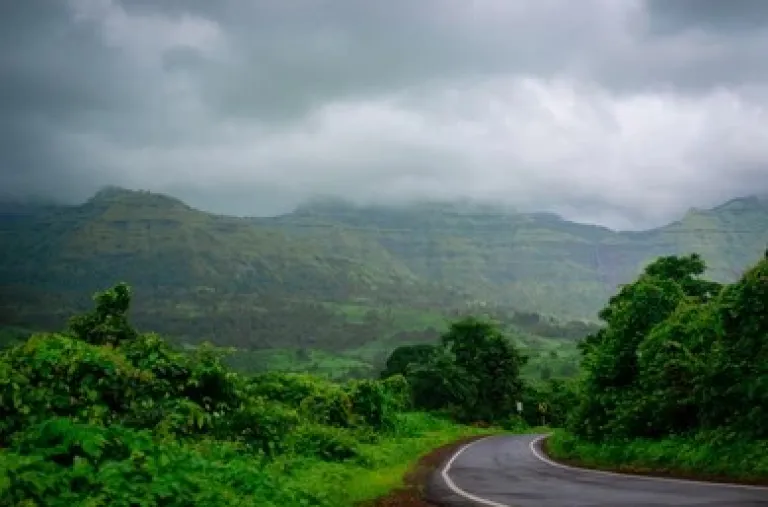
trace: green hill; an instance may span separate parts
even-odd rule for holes
[[[413,274],[385,255],[371,257],[363,242],[346,242],[339,253],[316,247],[312,242],[253,225],[246,220],[209,214],[191,208],[174,198],[153,193],[106,189],[81,206],[50,208],[43,208],[36,212],[28,208],[17,214],[7,213],[0,229],[0,239],[3,245],[0,267],[0,280],[7,284],[33,285],[55,290],[75,288],[80,292],[102,287],[115,279],[128,279],[137,287],[186,289],[201,288],[231,292],[264,293],[338,299],[345,299],[364,294],[376,285],[408,286],[416,282]]]
[[[471,208],[451,204],[414,206],[405,208],[359,207],[330,202],[302,208],[291,214],[271,219],[254,220],[258,225],[271,224],[273,229],[322,242],[328,233],[354,235],[374,242],[400,261],[417,277],[440,285],[461,287],[478,300],[569,318],[592,318],[613,293],[618,285],[632,280],[649,261],[661,255],[700,252],[711,267],[709,276],[721,281],[734,280],[743,268],[759,258],[768,243],[768,198],[750,197],[731,201],[711,210],[692,210],[680,220],[661,228],[640,232],[616,232],[603,227],[569,222],[549,213],[523,214],[486,206]]]
[[[304,238],[246,219],[213,215],[196,210],[169,196],[108,187],[80,206],[6,204],[0,210],[0,325],[52,329],[61,326],[68,314],[88,307],[90,294],[122,280],[130,282],[141,301],[133,310],[136,323],[193,344],[207,338],[219,344],[247,348],[306,347],[336,350],[353,348],[383,334],[407,330],[407,323],[375,318],[358,322],[347,318],[342,306],[352,302],[375,309],[405,302],[413,308],[452,307],[467,298],[417,278],[407,267],[375,242],[356,235],[329,232],[322,242],[310,237]]]
[[[573,223],[546,213],[526,214],[507,209],[463,203],[433,203],[396,207],[361,207],[338,201],[316,201],[283,216],[268,218],[237,218],[204,213],[166,195],[108,187],[79,206],[5,203],[0,210],[0,325],[27,328],[59,328],[66,316],[89,307],[88,295],[124,279],[136,289],[138,305],[133,310],[136,324],[191,343],[206,339],[244,349],[300,347],[336,351],[358,350],[368,360],[395,343],[431,339],[450,315],[482,308],[527,335],[573,337],[590,329],[574,322],[566,325],[523,312],[550,314],[565,319],[592,319],[620,283],[631,281],[648,261],[660,255],[699,252],[712,268],[710,277],[730,281],[762,255],[768,241],[768,199],[739,198],[711,210],[692,210],[679,221],[658,229],[641,232],[616,232],[603,227]]]

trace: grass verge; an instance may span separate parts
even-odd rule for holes
[[[622,441],[587,442],[559,429],[544,441],[544,450],[552,459],[573,466],[633,474],[768,486],[768,441],[722,440],[713,435],[699,435],[691,437],[671,437],[658,440],[641,439]]]
[[[426,487],[433,473],[456,452],[464,445],[484,437],[484,435],[477,435],[468,437],[440,446],[421,456],[409,469],[403,479],[404,485],[396,488],[386,494],[373,500],[360,503],[357,507],[433,507],[435,506],[425,498]]]
[[[383,438],[375,443],[360,445],[361,457],[344,462],[326,462],[314,460],[303,460],[291,463],[292,472],[291,479],[296,488],[326,500],[328,505],[351,506],[363,504],[374,505],[388,505],[371,502],[405,486],[409,472],[414,469],[422,456],[437,448],[468,438],[498,433],[499,429],[464,426],[424,413],[403,414],[398,434]]]

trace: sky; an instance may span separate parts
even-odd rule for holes
[[[707,208],[738,196],[768,192],[768,2],[763,0],[391,0],[28,0],[0,2],[0,190],[3,194],[48,196],[79,203],[107,184],[168,193],[208,211],[244,215],[270,215],[286,212],[315,195],[340,197],[363,203],[398,203],[425,200],[473,199],[515,206],[520,210],[556,212],[570,219],[624,229],[649,228],[677,218],[691,207]]]

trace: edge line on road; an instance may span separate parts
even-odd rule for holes
[[[542,462],[550,466],[570,471],[577,471],[601,475],[651,481],[669,482],[673,483],[737,489],[764,491],[768,491],[768,487],[764,486],[704,481],[690,479],[683,479],[667,477],[658,477],[643,475],[631,474],[584,468],[567,465],[554,461],[545,455],[542,449],[540,451],[540,443],[551,434],[545,434],[537,437],[530,442],[529,447],[532,454]]]
[[[465,451],[474,444],[493,437],[494,435],[485,437],[479,439],[464,445],[450,458],[442,470],[441,474],[443,481],[452,492],[472,502],[491,507],[511,507],[511,506],[493,501],[488,499],[477,496],[465,491],[457,486],[450,477],[448,473],[455,460]]]

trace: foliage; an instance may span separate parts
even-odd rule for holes
[[[746,479],[768,476],[768,463],[764,458],[768,439],[768,256],[746,271],[738,281],[724,286],[702,279],[705,266],[698,255],[679,258],[664,257],[649,265],[635,282],[623,287],[600,314],[607,326],[586,339],[582,345],[583,375],[575,392],[579,403],[570,413],[567,426],[570,433],[559,434],[552,442],[552,451],[557,456],[596,465],[649,469],[671,469],[684,473],[698,471]]]
[[[359,456],[359,441],[354,434],[345,429],[333,426],[317,424],[308,424],[302,426],[292,435],[293,443],[296,449],[304,455],[317,457],[327,461],[342,461]]]
[[[631,473],[671,474],[697,478],[724,479],[765,483],[768,473],[768,441],[724,440],[718,435],[703,433],[687,436],[668,436],[656,439],[609,440],[601,442],[589,442],[563,431],[557,431],[547,439],[547,452],[557,459],[592,468],[605,469]]]
[[[136,331],[129,325],[127,314],[131,300],[130,288],[125,283],[120,283],[113,288],[96,294],[94,298],[96,305],[95,309],[91,312],[73,317],[70,321],[70,329],[74,336],[88,343],[95,345],[118,345],[136,338]]]
[[[520,377],[520,370],[527,360],[494,323],[472,317],[467,317],[454,322],[443,336],[439,347],[400,348],[395,350],[388,361],[388,371],[406,375],[413,387],[414,402],[417,407],[428,409],[449,409],[462,420],[486,421],[499,421],[514,413],[516,402],[520,400],[524,390],[524,385]]]
[[[406,375],[408,366],[412,364],[426,363],[435,352],[435,346],[430,344],[418,344],[414,345],[407,345],[396,348],[387,359],[385,367],[381,374],[382,378],[390,377],[397,374]]]
[[[670,326],[670,321],[679,318],[678,309],[685,305],[707,305],[718,285],[700,278],[704,270],[703,261],[695,254],[684,258],[663,257],[650,264],[634,283],[623,286],[600,313],[607,326],[585,339],[582,345],[584,378],[582,386],[582,404],[574,415],[574,430],[586,437],[596,438],[602,435],[627,436],[651,436],[660,431],[648,418],[659,416],[649,395],[664,396],[658,392],[656,384],[648,385],[653,369],[658,367],[658,349],[672,347],[677,339],[675,326]]]
[[[127,322],[131,291],[124,283],[96,295],[94,310],[72,318],[67,332],[38,334],[0,354],[0,505],[148,505],[341,506],[381,493],[381,486],[396,487],[405,466],[420,453],[458,437],[482,432],[425,414],[406,414],[411,395],[408,382],[401,374],[382,380],[365,379],[338,384],[307,375],[269,374],[247,377],[229,370],[224,363],[225,352],[206,345],[191,352],[177,350],[155,334],[138,332]],[[341,481],[349,488],[341,497],[338,492]],[[386,480],[374,479],[384,472]]]

